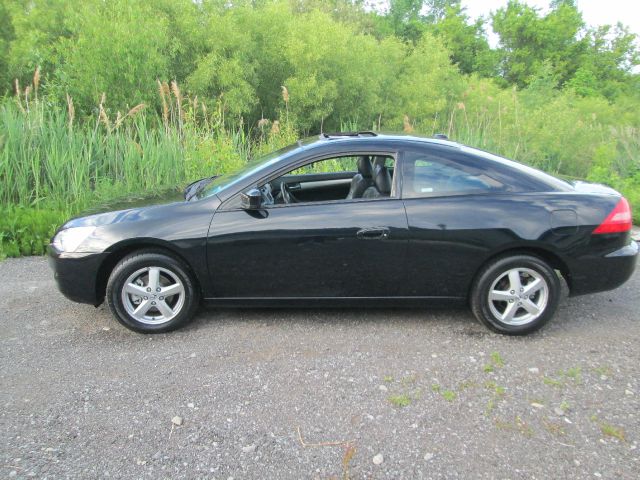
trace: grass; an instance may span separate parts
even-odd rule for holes
[[[599,375],[603,375],[609,377],[613,375],[613,371],[611,367],[605,365],[605,366],[596,367],[592,370]]]
[[[388,400],[393,406],[398,407],[400,408],[405,407],[410,405],[412,400],[410,396],[404,393],[402,394],[388,396]]]
[[[450,402],[454,401],[458,395],[455,391],[447,389],[443,389],[441,385],[433,383],[431,387],[432,392],[438,394],[447,401]],[[464,382],[458,386],[459,391],[464,391],[465,389],[474,387],[476,384],[472,382]]]
[[[545,385],[547,385],[558,388],[562,388],[566,386],[568,381],[571,381],[574,385],[578,385],[582,383],[582,371],[581,367],[577,366],[578,367],[572,367],[565,370],[559,370],[557,373],[556,378],[549,376],[544,376],[542,380]]]
[[[626,437],[624,429],[621,427],[617,427],[606,422],[599,420],[596,414],[592,414],[590,417],[590,420],[598,424],[601,432],[605,437],[609,437],[614,438],[622,442],[626,442]]]
[[[500,368],[504,367],[504,361],[499,353],[500,352],[495,351],[490,354],[490,356],[491,360],[496,367]]]
[[[447,401],[450,402],[454,401],[457,397],[457,396],[456,392],[449,390],[445,390],[441,392],[442,397]]]
[[[486,373],[490,373],[494,372],[496,368],[503,368],[505,364],[504,361],[499,352],[495,351],[490,354],[490,363],[484,365],[482,370]]]
[[[532,437],[534,432],[530,425],[527,424],[520,416],[516,416],[513,421],[507,421],[499,419],[495,419],[494,424],[496,428],[500,430],[516,432],[521,434],[526,437]]]
[[[67,219],[92,207],[134,194],[138,196],[154,195],[158,192],[182,187],[192,180],[233,170],[247,161],[249,157],[293,142],[297,136],[286,123],[275,133],[261,133],[250,139],[241,127],[228,127],[221,121],[219,111],[208,114],[194,111],[195,104],[181,97],[176,84],[174,97],[163,96],[163,102],[168,110],[167,116],[158,116],[141,104],[122,114],[110,115],[103,97],[98,106],[99,115],[77,122],[70,102],[66,110],[46,102],[31,100],[26,109],[9,99],[0,100],[0,234],[0,257],[42,254],[52,234]]]
[[[564,384],[559,380],[555,379],[551,377],[546,376],[544,377],[543,378],[543,383],[550,386],[561,388]]]
[[[485,408],[485,415],[487,415],[493,411],[496,405],[496,403],[504,398],[506,394],[506,388],[497,384],[496,382],[492,381],[488,381],[484,383],[484,388],[490,391],[491,395],[489,399]]]
[[[491,381],[485,383],[485,388],[491,391],[496,395],[499,396],[503,396],[507,392],[506,391],[505,387],[497,385],[495,382]]]
[[[599,426],[603,435],[610,437],[616,438],[618,440],[622,442],[626,442],[625,433],[622,428],[618,427],[602,422]]]

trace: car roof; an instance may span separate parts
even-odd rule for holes
[[[353,144],[365,143],[369,144],[378,142],[382,143],[393,142],[417,142],[421,143],[454,147],[461,147],[461,144],[447,139],[446,135],[442,134],[438,134],[431,136],[394,132],[383,132],[359,131],[356,132],[321,133],[319,136],[309,137],[299,141],[299,145],[307,147],[325,145],[328,143]]]

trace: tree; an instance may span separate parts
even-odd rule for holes
[[[10,9],[8,8],[8,4],[3,2],[4,3],[0,3],[0,96],[10,89],[11,80],[8,69],[9,65],[9,49],[10,43],[15,39]]]
[[[424,0],[391,0],[389,3],[389,10],[386,16],[394,34],[404,40],[414,43],[418,41],[424,30],[424,24],[421,14],[424,4]]]
[[[581,66],[573,80],[569,84],[580,94],[589,96],[596,92],[610,99],[614,99],[621,95],[626,95],[634,92],[634,75],[637,80],[638,74],[633,74],[634,68],[640,64],[640,52],[636,44],[637,36],[630,32],[628,28],[619,23],[615,26],[606,25],[590,29],[585,36],[587,47],[581,62]]]
[[[430,0],[426,3],[431,5],[426,18],[431,21],[432,26],[430,31],[443,38],[445,44],[451,53],[451,59],[463,73],[477,73],[482,76],[493,76],[496,72],[496,56],[491,50],[484,31],[484,19],[480,18],[471,23],[465,9],[461,4],[460,0]]]
[[[580,66],[579,62],[586,46],[584,39],[579,39],[578,34],[584,26],[582,17],[573,0],[557,0],[552,2],[550,11],[542,17],[538,10],[516,0],[510,0],[506,7],[497,10],[492,17],[493,31],[498,34],[500,39],[500,64],[501,76],[509,83],[523,87],[535,76],[545,62],[550,63],[561,85],[571,78]]]

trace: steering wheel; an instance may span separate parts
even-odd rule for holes
[[[299,202],[298,201],[290,192],[286,184],[287,183],[282,182],[280,186],[281,193],[283,200],[285,204],[295,203]]]

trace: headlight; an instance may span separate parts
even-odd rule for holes
[[[55,236],[52,243],[57,250],[63,252],[75,252],[82,243],[92,234],[96,227],[92,226],[90,227],[74,227],[62,230]]]

